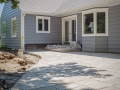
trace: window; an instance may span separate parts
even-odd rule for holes
[[[12,22],[11,25],[12,23],[11,27],[12,26],[11,30],[12,30],[11,34],[12,32],[12,37],[16,37],[16,17],[12,18]]]
[[[2,25],[2,31],[3,37],[2,35],[3,38],[6,37],[6,22],[3,22]]]
[[[94,24],[93,26],[94,20],[93,21],[94,17],[93,19],[93,13],[89,14],[85,14],[84,16],[85,18],[84,27],[84,32],[85,34],[89,33],[93,33],[94,32],[93,28],[94,30]]]
[[[38,31],[42,31],[42,25],[43,27],[42,23],[42,19],[38,19]]]
[[[85,11],[82,12],[82,36],[108,36],[108,8],[103,8],[101,9],[93,9]]]
[[[36,33],[50,33],[50,17],[36,16]]]
[[[105,33],[105,12],[98,12],[97,15],[97,33]]]
[[[46,19],[44,19],[44,31],[48,31],[48,20]]]

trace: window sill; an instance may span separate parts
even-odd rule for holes
[[[35,33],[50,33],[50,31],[38,31]]]
[[[82,37],[93,36],[108,36],[108,34],[104,33],[106,34],[82,34]]]
[[[14,37],[12,38],[16,37],[16,35],[11,37]]]
[[[3,35],[2,38],[6,38],[6,35]]]
[[[7,37],[3,37],[1,38],[5,38]]]

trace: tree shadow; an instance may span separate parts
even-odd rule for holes
[[[65,78],[66,80],[70,80],[72,78],[74,79],[74,77],[87,77],[85,78],[89,77],[100,78],[105,78],[113,76],[110,74],[101,74],[98,72],[104,72],[107,70],[98,70],[93,67],[89,67],[76,64],[78,63],[71,62],[73,63],[68,63],[55,65],[51,65],[47,67],[44,67],[34,68],[31,70],[30,70],[28,74],[20,80],[19,81],[14,87],[12,90],[19,90],[23,89],[22,86],[26,87],[27,89],[36,90],[35,88],[38,88],[38,90],[42,90],[41,88],[50,87],[50,86],[55,88],[59,90],[62,90],[60,89],[61,87],[62,88],[66,90],[71,90],[70,88],[66,86],[69,82],[68,82],[64,82]],[[80,90],[93,90],[95,89],[87,88],[83,88],[83,89]],[[71,80],[70,82],[72,83],[74,82],[75,83],[73,79],[73,82]],[[60,88],[58,86],[57,88],[57,85],[61,85],[60,86]],[[44,89],[47,90],[53,90],[51,89]],[[71,85],[72,87],[72,84]]]
[[[107,71],[105,70],[97,70],[93,68],[95,67],[90,67],[79,65],[78,64],[73,62],[74,63],[71,63],[59,64],[55,66],[53,65],[48,66],[50,67],[46,67],[34,68],[36,69],[29,71],[32,72],[38,72],[43,75],[46,75],[48,73],[52,74],[53,77],[59,77],[63,76],[64,73],[64,77],[76,76],[80,75],[81,76],[91,76],[98,77],[102,77],[102,75],[97,72],[103,71]],[[103,75],[106,76],[110,76],[108,75]]]
[[[0,70],[0,90],[8,90],[12,87],[13,87],[16,82],[26,73],[28,72],[26,71],[24,71],[20,72],[22,71],[14,72],[7,72],[3,70]]]

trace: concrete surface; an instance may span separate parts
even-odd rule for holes
[[[81,52],[77,52],[63,53],[47,51],[35,51],[31,53],[35,53],[38,54],[42,56],[42,58],[38,64],[34,66],[31,70],[18,81],[12,89],[13,90],[120,90],[120,54],[99,53]]]

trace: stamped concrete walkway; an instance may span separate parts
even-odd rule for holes
[[[25,75],[20,79],[12,89],[13,90],[120,90],[120,54],[115,54],[101,53],[97,53],[79,52],[62,53],[56,52],[44,51],[40,51],[38,52],[33,52],[40,55],[41,55],[43,59],[36,65]]]

